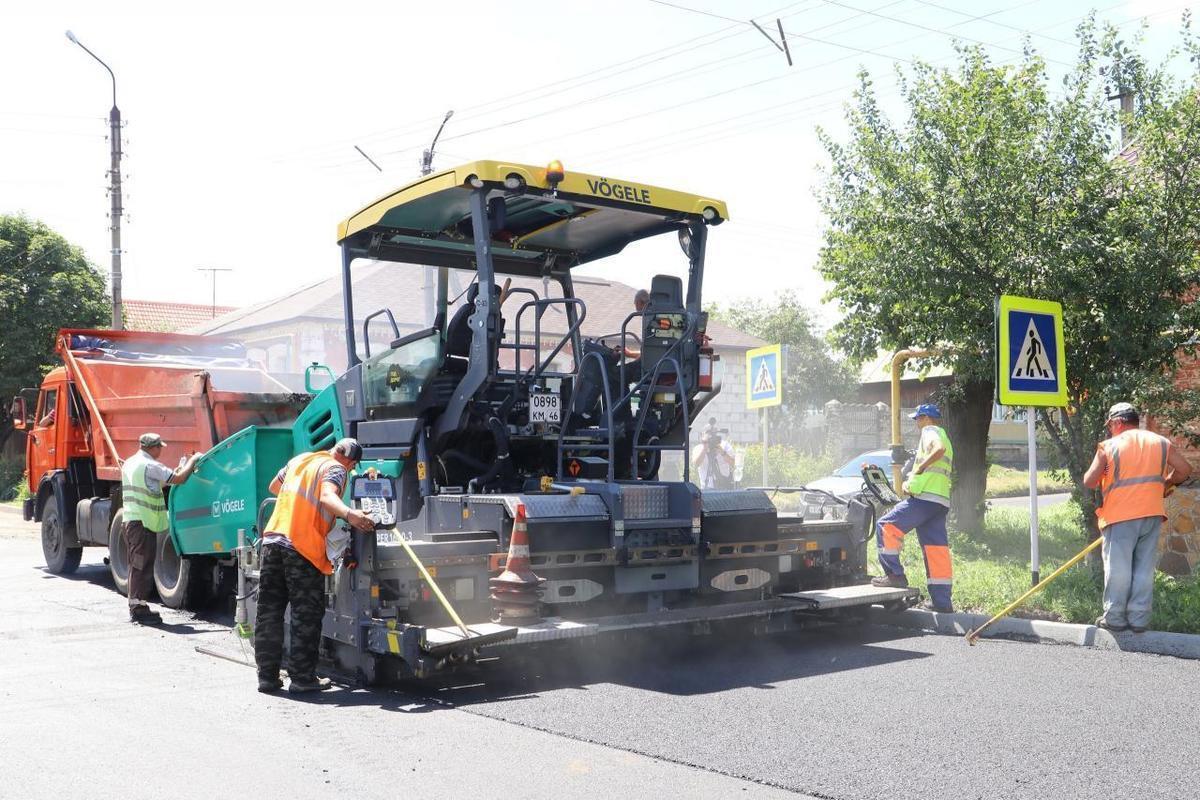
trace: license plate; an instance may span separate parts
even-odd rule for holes
[[[531,423],[561,423],[561,399],[557,393],[549,392],[535,392],[530,394],[529,403],[530,414],[529,418]]]

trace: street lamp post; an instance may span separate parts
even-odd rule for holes
[[[446,123],[453,115],[453,110],[448,110],[441,123],[429,148],[423,151],[421,163],[421,176],[430,174],[433,170],[432,165],[433,156],[437,141]]]
[[[122,150],[121,145],[121,117],[116,101],[116,91],[115,76],[109,66],[78,40],[69,29],[65,34],[69,40],[80,47],[107,70],[112,80],[113,102],[109,117],[110,125],[110,185],[109,190],[111,206],[110,212],[111,250],[111,276],[113,307],[112,312],[112,329],[122,330],[121,221],[123,215],[122,196],[121,167]]]

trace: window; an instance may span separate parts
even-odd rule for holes
[[[1026,420],[1026,415],[1027,411],[1025,407],[1011,407],[998,404],[993,404],[992,422],[1013,422],[1024,423]]]
[[[440,362],[440,336],[434,331],[424,337],[409,342],[396,349],[389,349],[368,359],[363,366],[365,405],[370,409],[384,409],[383,417],[405,417],[415,414],[415,406],[426,383],[435,374]]]
[[[43,390],[36,416],[37,424],[43,426],[51,424],[55,420],[49,416],[56,411],[58,390],[56,387],[55,389]]]

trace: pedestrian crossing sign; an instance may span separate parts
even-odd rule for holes
[[[997,341],[996,380],[1000,404],[1016,406],[1063,406],[1067,405],[1065,346],[1061,303],[1006,295],[1000,297],[997,305],[996,334]]]
[[[746,373],[747,387],[747,407],[751,409],[780,405],[782,401],[782,364],[781,345],[775,344],[747,351],[747,369]]]

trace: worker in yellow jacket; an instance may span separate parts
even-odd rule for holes
[[[954,455],[952,443],[942,427],[940,410],[935,404],[921,404],[910,417],[916,421],[920,436],[912,473],[902,487],[908,496],[877,521],[876,542],[884,575],[871,579],[874,586],[895,588],[908,587],[908,581],[900,560],[900,553],[905,535],[915,527],[923,553],[927,576],[927,586],[932,610],[942,613],[952,613],[952,565],[946,522],[950,506]]]

